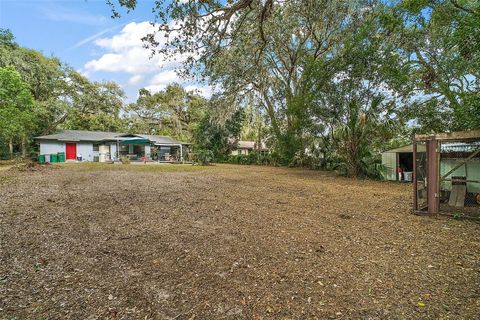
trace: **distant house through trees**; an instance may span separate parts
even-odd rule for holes
[[[269,149],[264,142],[261,142],[260,145],[255,141],[244,141],[240,140],[242,141],[238,141],[236,149],[235,149],[231,151],[231,155],[249,155],[252,151],[256,151],[261,154],[269,153]]]

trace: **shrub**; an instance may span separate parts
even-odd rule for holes
[[[212,161],[214,157],[214,155],[212,151],[210,150],[200,149],[202,150],[198,150],[195,156],[196,159],[194,160],[200,164],[205,166],[210,164]]]
[[[268,154],[260,154],[256,151],[252,151],[247,155],[230,155],[226,160],[226,162],[233,164],[254,165],[254,164],[259,165],[269,165],[274,164],[270,155]]]

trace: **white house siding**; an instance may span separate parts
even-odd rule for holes
[[[151,152],[151,146],[149,145],[145,145],[145,156],[148,158],[150,158]]]
[[[45,155],[56,154],[59,152],[66,152],[66,142],[48,141],[40,141],[40,154]],[[89,142],[71,142],[77,144],[77,155],[82,154],[82,160],[89,161],[93,161],[93,143]]]
[[[249,150],[247,149],[236,149],[231,151],[231,155],[247,155],[249,154]]]
[[[116,143],[111,143],[110,146],[110,151],[111,159],[114,160],[118,160],[116,159],[117,153],[117,147]]]
[[[393,181],[397,180],[397,176],[396,169],[397,167],[396,158],[396,153],[385,152],[387,153],[382,153],[382,165],[385,166],[385,170],[384,177],[387,180],[393,180]]]
[[[241,149],[239,150],[240,154],[244,155],[248,155],[249,153],[249,149]]]
[[[93,147],[93,143],[91,142],[76,142],[77,146],[77,156],[80,155],[82,156],[82,160],[85,161],[93,161],[93,154],[94,156]]]
[[[40,142],[40,154],[43,155],[57,154],[59,152],[65,152],[65,143],[61,142],[53,141],[44,141]]]

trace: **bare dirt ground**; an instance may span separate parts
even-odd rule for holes
[[[71,166],[24,172],[4,171],[0,173],[0,318],[5,319],[480,319],[480,225],[474,221],[421,217],[410,214],[412,185],[336,178],[330,173],[281,168],[234,166],[218,166],[207,168],[172,166],[146,170],[139,166]]]

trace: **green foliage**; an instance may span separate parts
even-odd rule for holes
[[[99,83],[90,81],[80,74],[74,73],[71,78],[72,82],[72,106],[67,107],[68,115],[62,125],[63,128],[69,129],[99,131],[123,131],[126,125],[125,120],[120,118],[120,113],[123,107],[123,102],[124,92],[115,82],[109,82]]]
[[[296,0],[290,1],[270,0],[266,1],[204,1],[183,3],[175,1],[152,9],[163,23],[161,29],[171,36],[167,41],[167,46],[158,49],[154,36],[149,35],[144,38],[158,53],[173,52],[191,56],[185,63],[183,71],[188,74],[198,74],[209,77],[212,82],[222,84],[224,100],[237,102],[222,106],[231,111],[239,105],[254,107],[266,120],[262,135],[268,136],[273,146],[272,157],[281,164],[328,168],[343,168],[349,176],[377,176],[378,152],[395,143],[408,140],[410,133],[473,129],[479,127],[480,13],[480,3],[472,0],[452,1],[448,0],[352,1]],[[216,158],[227,149],[218,128],[210,129],[204,122],[200,127],[209,132],[203,146],[213,148]],[[135,8],[136,1],[119,4],[130,9]],[[170,20],[178,21],[179,30],[171,30]],[[250,131],[244,134],[250,137],[264,138]],[[232,161],[246,162],[245,158]]]
[[[225,157],[235,146],[240,136],[244,119],[244,113],[242,109],[238,109],[231,117],[225,121],[223,125],[214,119],[210,113],[206,113],[194,129],[193,133],[194,143],[195,150],[211,150],[213,161],[222,161]]]
[[[480,97],[479,75],[480,65],[480,3],[476,1],[458,1],[442,0],[438,1],[416,0],[405,0],[400,2],[398,6],[390,8],[390,15],[395,17],[395,23],[383,24],[387,32],[395,32],[387,40],[397,48],[397,52],[408,68],[408,78],[404,81],[410,85],[400,92],[409,99],[406,110],[409,117],[415,121],[415,131],[422,133],[468,130],[478,128]]]
[[[158,134],[171,136],[181,140],[191,140],[193,128],[203,115],[206,109],[207,101],[196,93],[191,91],[186,90],[178,84],[170,84],[164,90],[154,94],[144,88],[139,91],[139,96],[136,102],[128,105],[127,110],[130,114],[127,120],[130,122],[130,131],[151,134]]]
[[[166,45],[160,48],[154,35],[145,35],[144,39],[156,53],[180,53],[186,57],[181,73],[205,77],[223,89],[222,93],[208,101],[174,83],[155,95],[143,88],[137,101],[127,106],[123,114],[123,92],[116,84],[91,82],[55,58],[47,58],[38,52],[17,46],[11,31],[0,29],[0,67],[13,67],[34,99],[32,106],[22,110],[21,94],[17,102],[2,106],[4,118],[17,119],[1,127],[3,136],[15,140],[16,145],[24,144],[23,136],[49,133],[59,127],[78,129],[138,132],[169,135],[182,140],[193,140],[197,154],[206,161],[225,161],[244,164],[269,163],[336,170],[352,177],[378,177],[381,170],[379,152],[389,147],[408,142],[411,134],[475,129],[480,127],[480,4],[476,1],[427,0],[369,1],[292,0],[244,1],[182,1],[160,2],[153,8],[162,30],[167,32]],[[247,156],[227,156],[241,137],[257,141],[268,140],[273,152],[267,157],[253,153]],[[119,1],[119,5],[134,10],[137,0]],[[179,30],[170,29],[174,20]],[[23,113],[32,115],[31,121]]]
[[[460,212],[456,212],[453,214],[453,218],[456,220],[460,220],[464,217],[464,213]]]
[[[21,47],[15,43],[13,36],[9,30],[0,29],[0,68],[10,67],[19,74],[21,81],[27,84],[28,90],[33,99],[33,107],[24,112],[23,116],[28,117],[31,121],[24,120],[23,130],[15,129],[17,136],[23,135],[23,139],[14,139],[10,146],[6,146],[5,139],[0,139],[0,154],[5,153],[5,149],[9,148],[11,153],[21,149],[23,156],[26,156],[29,146],[32,142],[32,136],[49,134],[61,128],[113,131],[122,131],[126,127],[125,122],[120,117],[120,111],[123,107],[123,92],[117,84],[109,82],[103,83],[92,82],[69,67],[56,58],[46,57],[37,51]],[[10,109],[7,119],[14,119],[18,117],[10,112],[14,109]]]
[[[195,157],[195,161],[204,166],[210,165],[213,161],[214,159],[214,153],[210,150],[202,149],[200,149],[196,152]]]
[[[343,163],[346,170],[346,174],[351,177],[367,176],[368,177],[377,176],[374,158],[375,154],[374,144],[376,139],[388,139],[393,126],[392,122],[381,118],[381,109],[382,101],[377,97],[372,100],[370,104],[363,107],[355,100],[349,106],[347,122],[338,126],[332,134],[336,151]]]
[[[0,68],[0,140],[7,141],[11,144],[20,140],[24,141],[25,137],[34,130],[36,124],[36,120],[34,116],[34,102],[29,87],[21,78],[19,73],[12,67]]]
[[[17,47],[17,45],[14,40],[15,38],[12,32],[8,29],[6,29],[0,28],[0,48],[12,48]]]
[[[275,165],[275,163],[272,158],[270,154],[264,153],[259,153],[253,150],[254,151],[250,151],[248,155],[229,155],[227,159],[226,158],[226,162],[233,164],[252,165]]]

